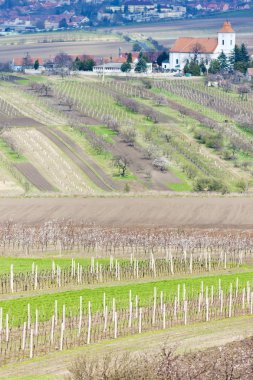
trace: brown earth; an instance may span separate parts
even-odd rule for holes
[[[170,47],[176,38],[182,36],[194,36],[198,37],[212,36],[216,35],[221,26],[228,16],[224,12],[224,17],[219,17],[201,18],[189,20],[175,20],[162,23],[139,25],[133,25],[117,27],[112,30],[116,31],[138,35],[142,35],[142,37],[151,37],[162,43],[167,47]],[[237,34],[237,42],[239,43],[243,42],[247,43],[248,48],[253,52],[252,16],[247,16],[247,10],[245,14],[239,17],[235,15],[230,15],[229,18]]]
[[[5,125],[11,127],[34,127],[41,126],[42,124],[30,118],[21,116],[12,118],[6,117],[2,117],[2,114],[1,117],[1,122]]]
[[[104,56],[102,55],[111,56],[118,56],[119,47],[121,47],[123,51],[127,51],[131,50],[131,44],[123,41],[119,41],[107,42],[101,40],[101,42],[84,41],[62,42],[42,43],[32,44],[9,45],[1,46],[0,53],[0,62],[6,62],[11,60],[15,57],[23,57],[28,51],[33,57],[39,56],[43,58],[48,58],[54,56],[59,53],[63,51],[71,55],[78,55],[83,54],[99,56]]]
[[[16,168],[21,172],[24,177],[38,189],[41,191],[51,192],[55,191],[54,187],[48,182],[34,166],[30,163],[20,163],[15,165]]]
[[[123,41],[73,41],[69,42],[57,42],[29,44],[9,45],[2,45],[0,51],[0,62],[5,62],[11,60],[17,56],[24,56],[28,51],[33,56],[40,56],[44,58],[48,58],[62,51],[72,55],[85,54],[99,56],[117,56],[119,47],[124,51],[130,51],[133,44]],[[143,38],[152,37],[165,45],[165,47],[171,47],[175,39],[180,36],[214,36],[220,28],[223,21],[228,17],[224,13],[224,18],[217,17],[189,20],[174,20],[163,23],[135,25],[111,28],[112,32],[121,32],[124,34],[130,34],[134,38],[138,39],[138,33]],[[237,33],[237,43],[245,42],[252,53],[253,51],[252,17],[246,15],[239,17],[230,16],[229,18],[233,26]]]
[[[106,226],[155,226],[178,227],[200,227],[249,228],[253,228],[253,198],[240,196],[200,196],[196,197],[192,196],[185,196],[177,197],[173,196],[154,197],[123,197],[91,198],[77,198],[71,199],[67,198],[31,199],[0,199],[0,222],[10,220],[21,223],[33,223],[45,221],[52,219],[70,218],[76,221],[93,222],[99,225]]]
[[[129,163],[129,169],[135,174],[144,182],[146,186],[151,188],[154,190],[169,190],[169,183],[180,183],[181,181],[173,174],[169,172],[162,172],[153,168],[152,160],[146,159],[142,150],[136,146],[130,146],[123,141],[119,135],[115,137],[116,144],[111,145],[110,148],[111,152],[116,156],[118,155],[122,155],[128,159]]]
[[[95,171],[94,167],[89,166],[90,163],[86,163],[86,155],[80,147],[79,147],[70,139],[61,132],[58,132],[60,138],[55,134],[48,128],[43,127],[38,130],[47,137],[71,159],[91,180],[94,184],[100,188],[105,191],[112,191],[111,184],[107,183],[107,179],[110,180],[103,171],[99,168],[100,173],[99,174]],[[73,150],[73,145],[77,147],[78,151],[74,148],[76,150]],[[72,146],[70,145],[69,141],[71,142]]]
[[[117,184],[102,170],[100,166],[98,166],[90,156],[85,153],[83,149],[64,133],[62,131],[58,130],[55,129],[54,132],[60,139],[72,149],[72,151],[80,157],[82,161],[86,162],[88,166],[92,169],[94,173],[97,173],[99,177],[100,177],[107,187],[109,186],[110,187],[116,189],[118,188],[118,184]]]

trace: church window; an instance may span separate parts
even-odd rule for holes
[[[230,45],[232,45],[232,40],[230,40]]]
[[[176,58],[176,64],[180,63],[179,62],[178,58],[177,60]]]
[[[225,43],[224,39],[223,41],[222,39],[222,45],[226,44]]]

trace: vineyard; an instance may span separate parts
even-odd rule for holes
[[[226,322],[230,341],[244,335],[253,316],[253,270],[252,266],[253,238],[251,223],[250,194],[253,186],[252,93],[244,100],[238,95],[236,84],[228,92],[221,88],[208,87],[203,79],[108,78],[77,76],[43,76],[32,79],[19,73],[19,80],[0,81],[0,195],[25,198],[8,200],[4,197],[1,208],[0,249],[0,378],[12,378],[22,367],[22,374],[36,378],[29,368],[38,360],[42,364],[38,370],[41,374],[65,376],[71,359],[81,352],[103,356],[102,348],[110,342],[121,353],[128,343],[133,351],[140,350],[137,341],[141,339],[145,348],[159,334],[160,344],[172,337],[179,348],[181,334],[191,334],[198,350],[198,330],[210,331],[209,346],[218,337],[226,342],[221,326]],[[58,359],[61,355],[70,355],[66,363]],[[42,366],[48,359],[52,364]],[[182,191],[184,196],[173,196]]]
[[[222,193],[250,191],[252,184],[251,178],[253,158],[253,145],[251,129],[252,115],[252,95],[249,93],[247,100],[238,98],[236,85],[229,92],[206,86],[203,80],[193,80],[171,79],[159,80],[106,78],[103,82],[99,77],[82,77],[75,76],[62,78],[49,76],[35,79],[31,82],[25,79],[10,82],[1,81],[0,110],[2,123],[0,155],[1,165],[9,177],[7,181],[2,181],[1,190],[3,194],[44,195],[85,195],[129,192],[133,193],[166,192],[213,191]]]
[[[0,273],[0,340],[1,354],[0,365],[5,370],[13,363],[31,360],[61,351],[96,345],[100,342],[138,336],[156,331],[172,331],[180,326],[184,327],[226,319],[231,320],[231,332],[235,320],[253,315],[253,275],[252,264],[253,236],[250,230],[231,230],[229,234],[222,230],[202,230],[196,229],[181,230],[155,227],[145,228],[108,228],[69,221],[47,221],[49,222],[30,225],[7,222],[0,225],[0,251],[2,255]]]

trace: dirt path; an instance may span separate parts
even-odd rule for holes
[[[182,326],[164,331],[159,331],[126,337],[115,340],[102,342],[102,343],[83,347],[75,350],[64,351],[61,353],[55,353],[39,359],[13,365],[0,369],[0,379],[19,380],[29,375],[36,379],[36,376],[46,376],[44,378],[61,379],[68,374],[68,369],[72,362],[80,355],[93,356],[100,357],[106,353],[114,355],[128,351],[137,353],[143,351],[151,354],[155,352],[159,352],[163,345],[171,347],[180,353],[199,350],[222,345],[237,340],[243,339],[253,335],[253,317],[243,317],[238,319],[228,319],[186,326]]]
[[[102,179],[85,161],[84,163],[84,157],[80,157],[74,150],[73,152],[66,143],[66,142],[61,139],[48,128],[44,127],[40,128],[39,127],[39,131],[49,138],[52,142],[66,154],[86,175],[90,178],[93,183],[101,189],[108,192],[112,191],[112,187],[105,182],[103,177]]]
[[[72,219],[75,221],[93,222],[99,225],[106,226],[148,226],[185,227],[198,227],[207,228],[212,227],[229,228],[233,227],[240,228],[253,228],[253,197],[233,196],[164,196],[152,194],[152,196],[132,197],[128,196],[95,198],[47,198],[21,199],[4,198],[0,199],[0,222],[11,220],[18,223],[33,223],[63,218]]]
[[[22,175],[26,177],[29,182],[33,184],[36,188],[40,190],[40,191],[53,192],[55,191],[54,187],[48,182],[34,166],[30,163],[20,163],[15,165],[16,169],[18,169],[22,174]]]

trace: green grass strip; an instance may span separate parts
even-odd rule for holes
[[[31,314],[33,319],[36,307],[39,310],[40,320],[49,320],[53,313],[55,300],[58,300],[58,309],[61,314],[62,307],[65,303],[67,314],[71,311],[74,315],[78,313],[79,303],[79,297],[83,296],[83,304],[85,309],[89,301],[91,301],[93,313],[102,309],[103,294],[106,293],[106,299],[109,310],[112,306],[112,299],[115,298],[116,300],[117,309],[122,308],[127,308],[129,304],[129,291],[131,288],[133,300],[137,294],[139,296],[141,306],[149,305],[152,301],[154,287],[156,287],[158,298],[160,291],[163,291],[166,298],[177,295],[178,284],[180,284],[181,294],[184,283],[186,287],[186,294],[189,296],[197,296],[201,286],[201,282],[204,281],[204,288],[214,286],[217,292],[219,279],[221,279],[223,291],[228,290],[231,282],[234,287],[238,276],[240,288],[245,287],[249,280],[251,287],[253,282],[253,271],[249,271],[243,273],[227,274],[195,277],[191,278],[185,278],[151,282],[113,286],[103,286],[91,289],[87,288],[81,290],[47,294],[39,296],[27,297],[0,301],[0,307],[2,307],[4,313],[8,313],[13,325],[17,325],[27,317],[27,304],[29,303],[31,307]]]

